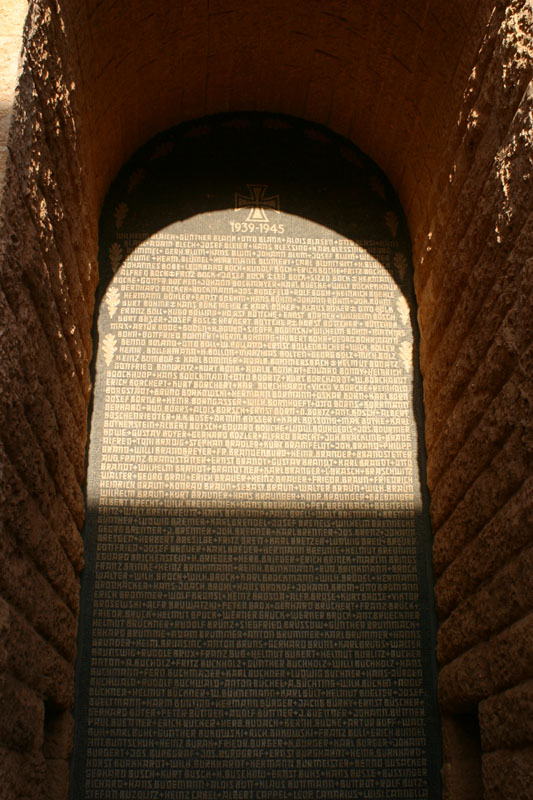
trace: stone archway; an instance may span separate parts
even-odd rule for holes
[[[323,2],[198,5],[128,4],[127,15],[120,3],[31,3],[9,143],[2,221],[2,385],[2,427],[5,480],[2,592],[8,658],[2,698],[15,712],[1,731],[6,776],[17,792],[40,798],[48,784],[56,797],[66,781],[81,540],[86,413],[89,395],[90,325],[96,281],[97,223],[101,202],[118,167],[153,133],[185,119],[223,110],[250,108],[288,112],[328,125],[364,148],[391,177],[407,214],[413,246],[427,424],[428,480],[432,495],[437,605],[442,622],[439,645],[441,706],[445,713],[445,782],[451,797],[468,796],[470,763],[479,763],[479,734],[471,752],[463,714],[480,721],[484,792],[489,798],[526,797],[531,780],[531,736],[521,709],[529,696],[531,616],[527,583],[531,520],[530,346],[531,144],[530,140],[531,10],[528,1],[397,5]]]
[[[422,439],[420,381],[417,374],[410,247],[400,208],[386,179],[362,153],[325,130],[285,116],[241,114],[208,118],[161,134],[123,168],[106,202],[100,228],[101,279],[95,388],[88,472],[86,550],[76,714],[77,738],[71,796],[77,800],[101,792],[111,800],[122,793],[218,797],[352,796],[356,792],[431,800],[440,796],[440,754],[429,555],[430,541]]]

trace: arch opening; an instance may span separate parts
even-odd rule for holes
[[[409,243],[400,208],[384,176],[352,145],[320,128],[286,117],[240,114],[209,119],[167,132],[148,144],[121,173],[103,209],[100,264],[112,281],[100,290],[99,341],[88,482],[87,559],[78,672],[78,729],[72,779],[73,796],[86,797],[101,780],[112,798],[115,778],[162,798],[202,790],[207,797],[232,796],[239,785],[246,796],[306,796],[306,792],[350,798],[355,790],[433,800],[439,793],[440,750],[436,706],[429,535],[423,461],[420,384],[413,366],[413,292],[409,270]],[[141,778],[135,766],[149,743],[152,749]]]

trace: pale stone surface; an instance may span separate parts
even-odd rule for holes
[[[0,0],[0,23],[1,37],[17,39],[21,42],[21,33],[28,10],[28,0]],[[20,48],[16,52],[20,52]]]
[[[11,119],[11,113],[20,66],[20,56],[22,45],[22,31],[28,8],[28,0],[0,0],[0,197],[1,199],[6,163],[5,151]]]

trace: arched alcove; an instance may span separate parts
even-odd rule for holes
[[[479,721],[485,797],[527,797],[531,783],[531,738],[526,711],[530,681],[531,601],[527,582],[531,524],[530,326],[531,180],[531,10],[529,2],[385,3],[304,2],[218,3],[111,3],[31,2],[24,36],[19,85],[10,132],[2,215],[2,387],[2,426],[5,499],[1,589],[7,655],[3,701],[12,710],[1,731],[5,772],[14,792],[34,798],[66,792],[72,704],[78,577],[82,562],[83,483],[94,292],[97,281],[97,226],[101,203],[117,170],[149,136],[179,122],[215,112],[247,109],[289,113],[321,123],[351,139],[385,169],[402,201],[411,233],[421,341],[429,483],[432,497],[437,607],[439,618],[440,702],[444,720],[445,789],[452,798],[477,796],[470,779],[471,763],[479,763],[479,740],[472,750],[470,733]]]
[[[97,359],[89,461],[76,719],[77,731],[70,796],[79,800],[100,791],[111,799],[120,792],[190,797],[322,795],[351,798],[356,792],[435,800],[440,796],[440,727],[436,704],[435,643],[421,392],[409,239],[400,206],[385,176],[350,143],[320,127],[289,117],[243,113],[203,119],[160,134],[123,167],[106,201],[101,221]]]

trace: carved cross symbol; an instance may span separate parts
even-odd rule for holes
[[[250,193],[248,196],[238,193],[235,194],[235,211],[245,208],[250,209],[247,217],[247,221],[269,221],[265,209],[271,209],[279,213],[280,207],[279,195],[265,197],[268,185],[252,184],[247,184]]]

